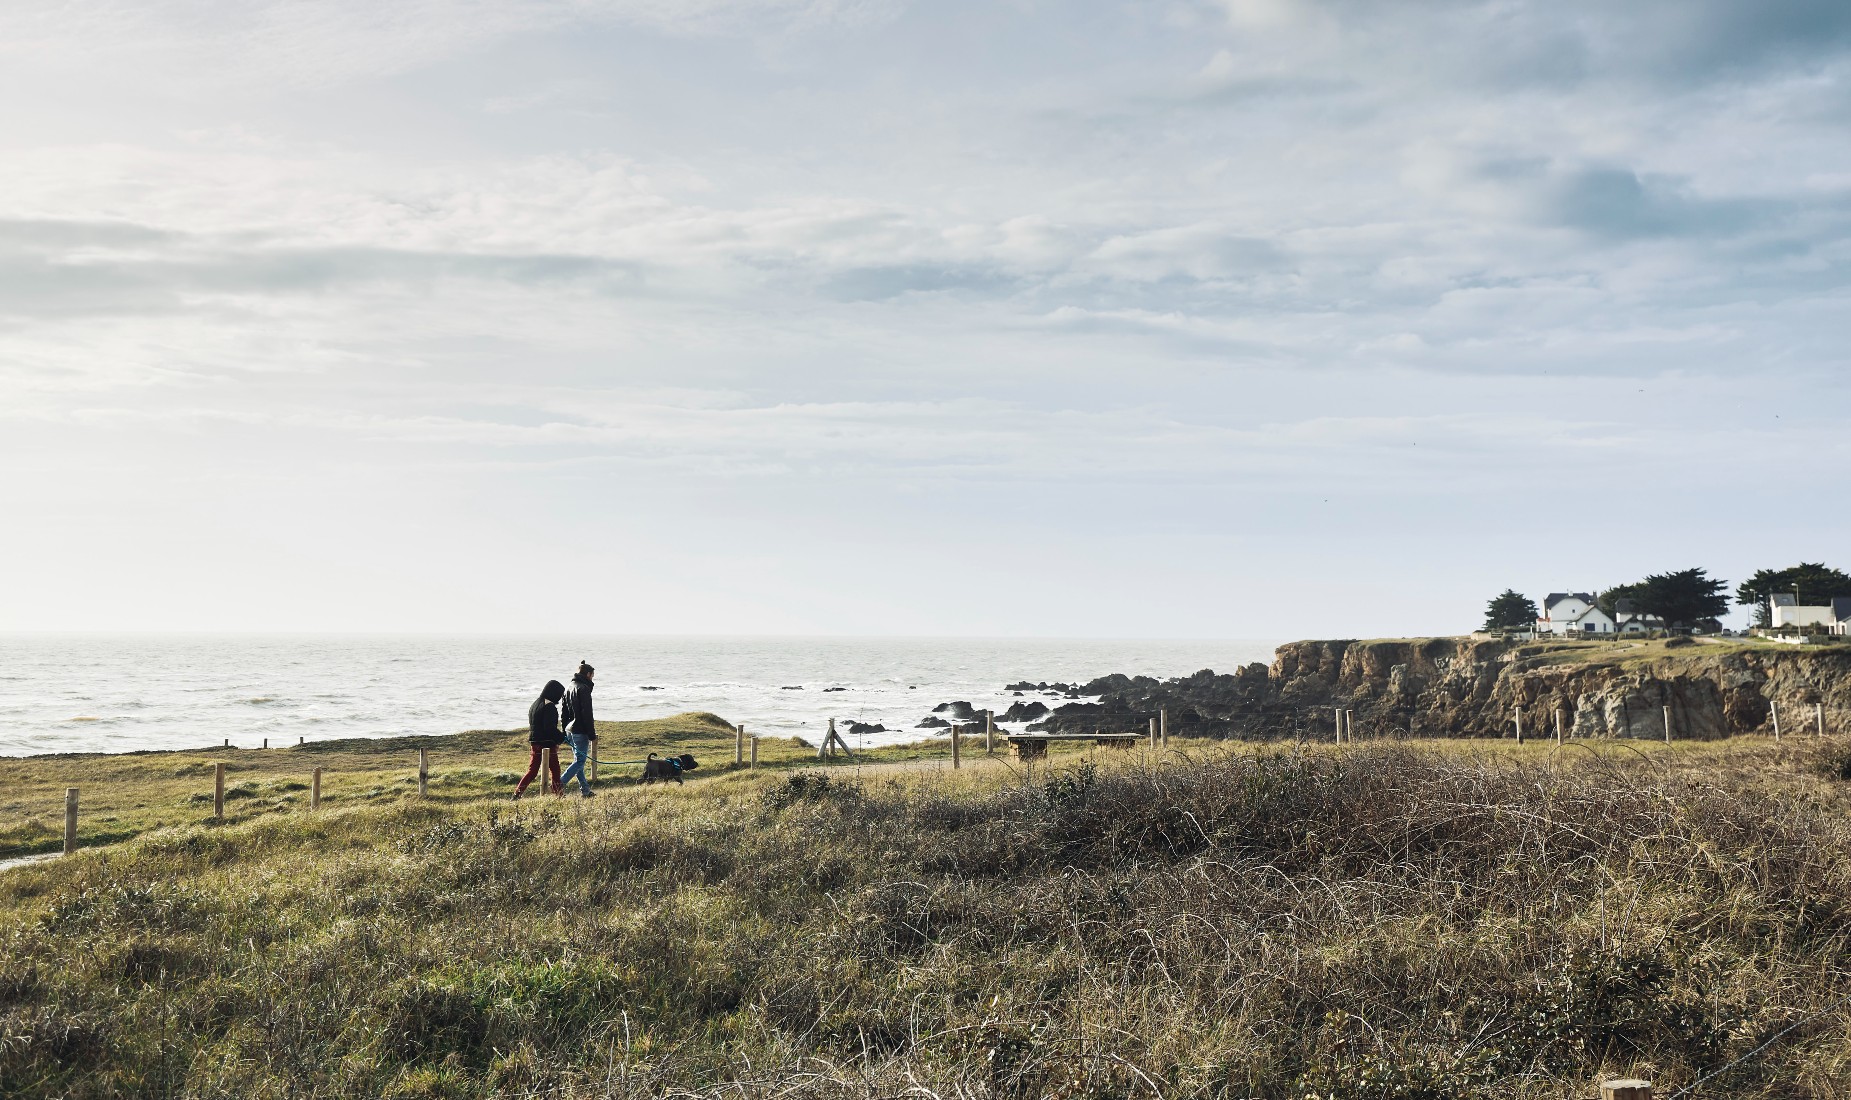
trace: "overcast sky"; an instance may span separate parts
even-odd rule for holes
[[[380,630],[1269,637],[1450,633],[1475,626],[1490,595],[1603,586],[1699,564],[1728,579],[1809,559],[1850,568],[1851,5],[1839,0],[1147,0],[8,0],[0,25],[0,629]]]

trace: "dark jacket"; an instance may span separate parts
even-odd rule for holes
[[[559,726],[559,714],[555,704],[542,697],[536,699],[529,709],[530,745],[544,747],[556,747],[563,743],[564,738]]]
[[[592,696],[593,685],[590,680],[575,674],[571,685],[566,692],[560,708],[566,732],[596,741]]]

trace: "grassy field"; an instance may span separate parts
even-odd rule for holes
[[[528,750],[525,731],[476,731],[447,736],[333,740],[273,749],[221,749],[104,754],[62,754],[0,759],[0,859],[61,849],[66,788],[80,790],[79,837],[86,846],[123,840],[157,827],[213,824],[214,763],[226,763],[226,824],[307,809],[312,769],[323,768],[323,801],[329,808],[356,804],[385,805],[416,795],[417,750],[427,749],[431,762],[429,799],[446,804],[506,797],[526,766]],[[652,721],[600,723],[599,757],[606,761],[638,760],[650,752],[694,754],[708,773],[732,765],[735,735],[726,721],[708,713],[689,713]],[[772,769],[813,762],[816,751],[788,738],[761,739],[759,764]],[[868,761],[893,762],[949,757],[947,739],[867,752]],[[604,766],[599,778],[616,786],[635,781],[641,768]],[[571,761],[570,748],[561,748],[562,767]]]
[[[158,827],[133,840],[0,874],[0,1096],[15,1097],[1136,1097],[1431,1100],[1589,1097],[1601,1073],[1640,1072],[1670,1092],[1766,1044],[1690,1096],[1851,1098],[1851,809],[1844,742],[1506,746],[1478,742],[1290,748],[1189,743],[1170,753],[1078,752],[1037,768],[720,771],[683,787],[615,788],[602,798],[509,803],[484,797],[410,798],[382,779],[312,815],[282,803],[229,824]]]

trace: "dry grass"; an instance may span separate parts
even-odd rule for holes
[[[1366,745],[1341,751],[1196,747],[1159,768],[1144,754],[1106,754],[1037,771],[728,774],[681,789],[627,790],[585,806],[401,803],[162,830],[123,845],[0,875],[0,1093],[9,1097],[199,1096],[968,1097],[1565,1098],[1587,1096],[1603,1071],[1639,1071],[1670,1091],[1798,1023],[1764,1053],[1701,1088],[1696,1097],[1851,1097],[1850,839],[1841,745],[1736,743],[1640,754],[1622,747],[1532,751]]]

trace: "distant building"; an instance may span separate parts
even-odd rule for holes
[[[1536,624],[1536,634],[1564,635],[1611,634],[1619,632],[1619,623],[1598,606],[1595,596],[1589,593],[1550,593],[1543,602],[1542,613]]]
[[[1614,600],[1616,629],[1623,634],[1641,634],[1654,630],[1663,630],[1666,625],[1663,619],[1640,610],[1632,599],[1621,598]]]
[[[1775,628],[1788,627],[1796,628],[1823,627],[1829,633],[1841,635],[1851,634],[1851,597],[1834,597],[1828,603],[1819,605],[1803,605],[1798,603],[1797,596],[1791,593],[1776,593],[1769,597],[1770,626]]]

